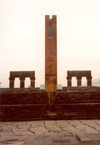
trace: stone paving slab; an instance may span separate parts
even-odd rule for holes
[[[78,136],[69,135],[71,136],[63,135],[64,136],[60,135],[62,136],[57,135],[53,136],[38,136],[33,139],[34,140],[29,141],[29,139],[26,141],[25,142],[23,145],[29,145],[27,144],[32,145],[100,145],[100,138],[98,138],[98,140],[95,140],[95,136],[94,139],[91,140],[89,137],[89,134],[84,134],[86,135],[82,134],[81,135],[81,136],[76,135]],[[100,133],[99,136],[100,137]],[[88,137],[86,136],[88,135]]]
[[[39,137],[42,136],[42,137],[46,136],[50,137],[51,136],[55,138],[56,136],[59,138],[58,136],[67,136],[67,137],[71,135],[72,136],[76,136],[81,134],[81,133],[86,135],[87,138],[88,138],[87,140],[89,143],[89,140],[93,142],[94,137],[96,141],[99,141],[100,135],[99,137],[100,129],[100,120],[55,120],[57,121],[53,120],[51,121],[35,121],[17,122],[0,122],[0,145],[24,145],[24,143],[26,140],[31,142],[35,137]],[[56,144],[58,145],[61,144],[58,138],[58,143],[56,140]],[[87,135],[86,134],[90,134],[90,136]],[[30,145],[32,144],[28,144],[26,145]],[[65,145],[64,142],[63,144]],[[98,144],[100,145],[100,143]],[[69,143],[68,145],[70,145]],[[64,138],[63,139],[64,141]]]

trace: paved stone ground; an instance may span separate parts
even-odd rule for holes
[[[55,121],[37,121],[19,122],[0,122],[0,145],[24,145],[24,143],[27,139],[30,140],[36,137],[37,136],[47,136],[64,135],[76,135],[82,133],[91,133],[89,134],[96,133],[100,133],[100,120],[59,120]]]

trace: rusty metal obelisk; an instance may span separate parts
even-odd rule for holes
[[[53,15],[50,19],[49,15],[46,15],[45,18],[45,80],[46,92],[54,92],[56,91],[57,81],[57,26],[56,22],[57,20],[56,15]]]

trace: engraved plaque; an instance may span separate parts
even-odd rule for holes
[[[48,32],[47,30],[48,36],[53,36],[54,34],[54,29],[52,28],[48,28]]]

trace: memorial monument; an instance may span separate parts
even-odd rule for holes
[[[100,87],[92,86],[92,78],[91,71],[89,70],[84,70],[78,71],[80,70],[67,71],[67,77],[65,76],[67,80],[67,85],[62,87],[62,89],[57,89],[57,17],[58,16],[54,15],[50,18],[48,14],[45,17],[45,89],[36,88],[35,85],[35,70],[31,71],[12,71],[10,72],[9,83],[9,88],[0,88],[0,121],[8,121],[17,120],[15,121],[24,120],[31,120],[52,119],[100,119]],[[14,88],[14,80],[16,77],[20,78],[20,88]],[[30,79],[30,88],[25,88],[24,83],[25,77],[29,77]],[[83,88],[81,81],[82,77],[86,77],[87,81],[87,86]],[[72,77],[76,77],[77,79],[77,86],[75,87],[72,86]]]
[[[54,14],[51,19],[47,14],[45,17],[45,86],[46,90],[44,90],[48,93],[49,109],[51,111],[53,111],[53,107],[52,106],[54,105],[55,95],[57,84],[57,30],[56,17]]]

